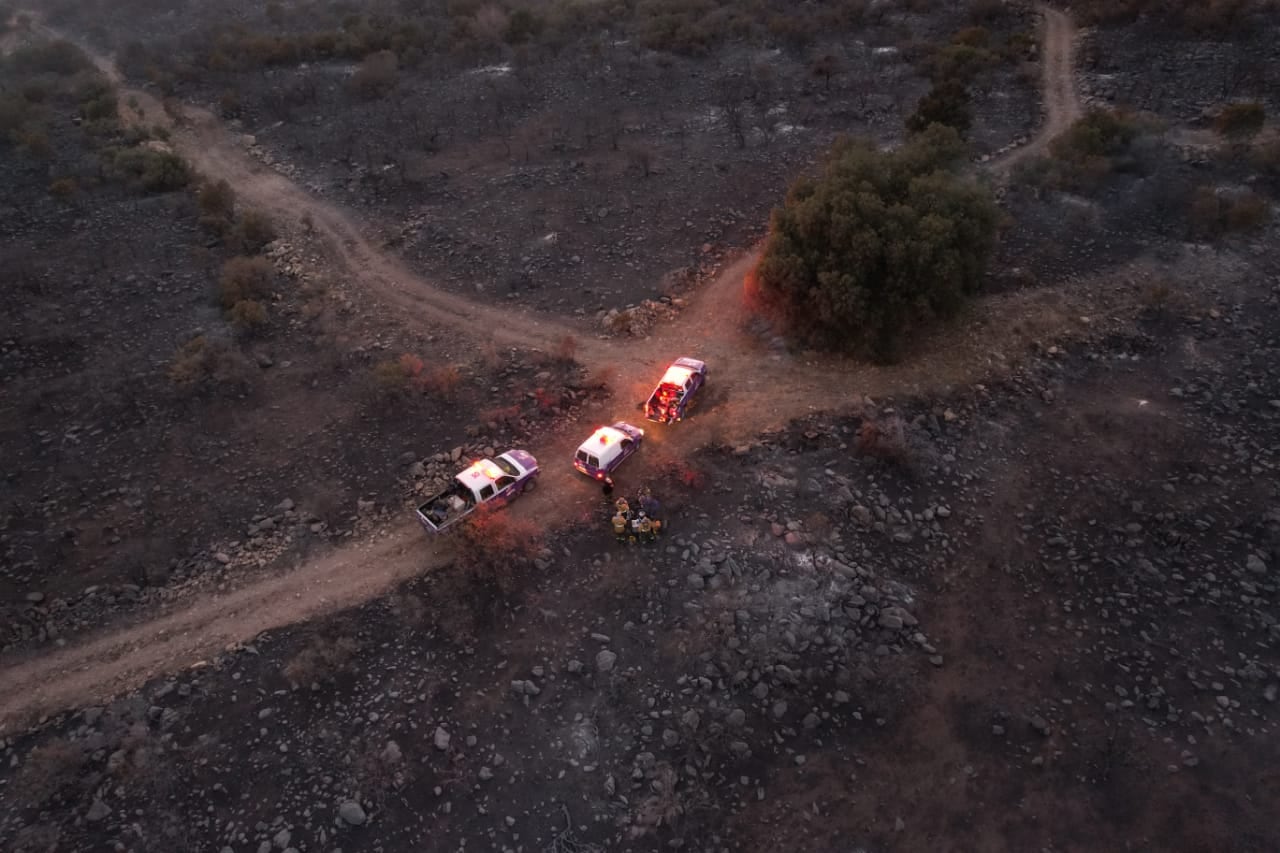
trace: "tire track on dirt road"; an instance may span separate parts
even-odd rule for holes
[[[1014,293],[983,299],[980,319],[938,332],[925,351],[909,363],[886,368],[854,364],[833,357],[777,352],[744,328],[743,279],[759,258],[758,249],[736,260],[692,297],[682,314],[644,340],[584,341],[578,358],[586,367],[617,366],[616,397],[584,413],[584,418],[635,418],[633,404],[648,394],[659,370],[676,355],[687,354],[709,360],[711,403],[670,435],[653,435],[659,454],[677,446],[682,455],[713,442],[745,441],[799,416],[849,407],[866,396],[918,394],[987,377],[1008,368],[997,349],[997,339],[1032,312],[1051,313],[1050,322],[1063,325],[1082,312],[1065,303],[1039,306],[1037,294]],[[0,665],[0,733],[11,732],[45,714],[113,698],[163,674],[179,671],[267,632],[361,604],[422,573],[450,563],[453,547],[449,539],[426,540],[413,519],[406,519],[282,575],[249,581],[226,594],[201,594],[126,624],[109,625],[64,648],[16,656]],[[174,129],[183,153],[213,177],[226,177],[239,196],[291,222],[308,210],[352,275],[362,278],[373,269],[375,292],[405,309],[406,319],[457,325],[488,324],[487,335],[524,322],[539,322],[531,332],[500,337],[516,346],[548,347],[575,329],[436,292],[393,258],[369,244],[342,211],[310,196],[283,176],[261,168],[209,114],[187,107],[188,125]],[[590,512],[598,497],[594,487],[566,466],[577,437],[562,433],[531,448],[543,465],[542,487],[510,510],[551,527]],[[991,166],[999,172],[1039,149],[1079,115],[1072,66],[1074,31],[1067,16],[1046,7],[1044,62],[1046,121],[1030,144]],[[163,105],[146,92],[126,90],[123,103],[131,97],[150,123],[165,120]],[[105,73],[118,80],[118,72],[104,57],[91,54]],[[555,493],[557,500],[537,499],[544,491]]]

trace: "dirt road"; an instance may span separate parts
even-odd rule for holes
[[[1007,175],[1019,163],[1042,152],[1051,140],[1064,131],[1083,114],[1075,79],[1075,47],[1076,31],[1070,15],[1042,4],[1038,4],[1042,19],[1041,54],[1042,66],[1042,96],[1044,100],[1044,120],[1036,135],[1026,144],[994,162],[991,167],[993,171]]]
[[[228,130],[220,120],[207,110],[188,104],[163,103],[150,92],[128,87],[113,61],[66,33],[38,24],[33,28],[50,37],[73,41],[119,89],[121,117],[124,123],[166,127],[174,150],[206,178],[227,181],[246,207],[266,213],[284,232],[298,231],[304,221],[316,234],[334,269],[358,283],[358,290],[376,299],[407,325],[422,328],[441,327],[483,329],[486,337],[501,345],[548,351],[566,336],[583,337],[583,328],[527,310],[469,300],[438,289],[408,268],[400,259],[376,246],[350,212],[303,189],[287,177],[254,159],[247,149],[244,138]],[[591,356],[595,340],[579,340],[578,353]]]
[[[939,334],[906,364],[883,369],[822,356],[775,351],[744,329],[743,278],[758,258],[754,252],[741,258],[701,291],[680,317],[645,340],[580,341],[577,358],[588,367],[614,366],[619,370],[613,407],[597,412],[601,419],[632,416],[634,403],[648,393],[660,370],[673,356],[685,354],[705,359],[712,366],[706,406],[675,430],[654,430],[653,444],[678,446],[683,454],[714,441],[735,443],[814,411],[843,408],[866,397],[920,393],[999,374],[1009,365],[1003,351],[1023,345],[1015,327],[1032,336],[1043,329],[1066,330],[1082,312],[1059,297],[1020,293],[985,299],[970,321]],[[0,733],[12,731],[39,716],[123,693],[158,675],[183,669],[267,631],[358,604],[450,559],[447,540],[428,541],[413,522],[405,519],[364,540],[281,576],[257,581],[229,593],[182,602],[140,623],[109,628],[68,647],[9,662],[0,669]],[[479,304],[435,290],[393,256],[372,245],[349,214],[254,161],[239,140],[206,111],[183,106],[172,130],[175,147],[208,177],[226,179],[240,198],[286,224],[308,215],[334,261],[374,298],[402,313],[405,322],[481,329],[504,344],[545,349],[578,329],[532,313]],[[596,497],[593,489],[561,462],[571,454],[575,436],[566,436],[530,449],[545,462],[541,490],[511,508],[550,524],[570,520]],[[1072,81],[1073,28],[1065,15],[1046,9],[1045,78],[1048,119],[1028,151],[1041,147],[1080,112]],[[133,121],[164,122],[165,107],[147,92],[124,89],[121,100]],[[107,75],[118,81],[120,74],[106,57],[90,54]]]

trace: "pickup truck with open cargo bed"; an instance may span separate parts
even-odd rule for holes
[[[457,474],[449,487],[420,504],[417,510],[419,520],[429,533],[439,533],[461,520],[482,505],[494,507],[503,505],[524,491],[532,488],[539,471],[535,458],[524,450],[511,450],[492,459],[477,460]]]
[[[667,369],[657,387],[643,406],[646,419],[661,423],[677,422],[683,419],[695,393],[704,385],[707,379],[707,365],[702,361],[686,357],[682,357],[675,360]]]

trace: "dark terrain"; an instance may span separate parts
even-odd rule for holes
[[[1042,46],[986,69],[975,86],[974,159],[979,178],[997,183],[1008,218],[989,289],[950,330],[933,329],[893,367],[839,364],[739,325],[743,257],[787,185],[842,131],[898,142],[904,117],[927,87],[920,58],[963,27],[985,25],[997,41],[1038,31],[1034,8],[977,2],[936,12],[919,3],[833,4],[829,19],[775,5],[660,4],[531,4],[541,28],[523,35],[517,6],[131,3],[46,3],[42,22],[115,59],[132,91],[169,99],[163,122],[103,99],[108,80],[79,53],[18,22],[4,34],[3,104],[3,288],[0,525],[0,681],[0,848],[24,851],[691,850],[1277,850],[1280,514],[1280,266],[1273,213],[1279,181],[1272,123],[1247,143],[1223,141],[1206,120],[1227,100],[1266,99],[1277,20],[1269,13],[1212,26],[1166,13],[1103,21],[1078,35],[1075,78],[1086,104],[1125,105],[1106,156],[1082,160],[1034,133]],[[565,468],[573,446],[599,422],[626,416],[676,350],[710,357],[713,385],[689,422],[652,431],[618,485],[650,485],[665,504],[669,530],[655,546],[614,544],[594,490]],[[210,123],[229,122],[268,169],[235,187],[239,222],[270,180],[288,180],[358,226],[367,247],[333,246],[343,225],[269,208],[278,239],[256,247],[212,226],[196,183],[157,178],[152,153],[225,145]],[[469,457],[518,444],[534,449],[546,470],[539,489],[506,512],[520,543],[504,552],[464,534],[429,541],[406,518],[415,500]],[[265,323],[249,323],[219,302],[222,264],[241,253],[270,261]],[[365,49],[396,52],[392,82],[351,83]],[[431,286],[479,301],[469,322],[462,302],[396,300]],[[205,340],[193,382],[174,368],[192,338]],[[998,153],[1023,140],[1034,150],[1008,169]],[[396,379],[402,353],[421,358],[420,375]],[[1204,74],[1151,59],[1188,52]],[[507,317],[508,338],[474,326]],[[1096,4],[1076,3],[1077,21],[1095,21]]]

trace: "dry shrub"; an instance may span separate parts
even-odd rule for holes
[[[578,341],[573,335],[566,335],[557,341],[553,355],[554,360],[563,364],[571,364],[575,362],[578,349]]]
[[[203,336],[198,336],[181,345],[173,357],[167,372],[168,379],[180,390],[192,392],[204,391],[215,387],[231,390],[247,391],[251,381],[252,367],[242,355],[232,350],[222,341],[212,342]]]
[[[237,250],[250,254],[256,254],[260,252],[278,236],[275,226],[269,217],[259,211],[245,211],[239,220],[232,236],[232,241]]]
[[[398,60],[396,54],[389,50],[382,50],[365,57],[350,81],[352,89],[359,97],[372,100],[383,96],[394,88],[398,80]]]
[[[332,680],[338,675],[349,671],[352,662],[360,649],[360,644],[354,637],[342,636],[336,638],[317,636],[305,647],[288,661],[281,672],[294,688],[326,680]]]
[[[21,766],[18,775],[18,787],[28,802],[41,804],[78,779],[89,757],[82,744],[63,738],[57,738],[33,748]]]
[[[265,308],[258,300],[242,300],[235,303],[228,312],[228,316],[233,325],[242,331],[249,333],[257,331],[267,324],[267,313]]]
[[[563,404],[564,398],[561,392],[546,389],[542,387],[534,388],[534,396],[535,404],[540,412],[547,413],[554,411]]]
[[[513,591],[521,569],[530,564],[542,548],[541,529],[530,521],[518,518],[501,510],[481,506],[460,528],[460,546],[458,564],[484,598],[478,603],[485,604],[496,595],[506,595]]]
[[[378,388],[386,394],[403,394],[420,382],[424,365],[421,359],[411,354],[406,353],[398,357],[381,361],[374,367],[373,374]]]
[[[460,369],[455,365],[443,365],[433,369],[421,377],[419,384],[425,392],[434,396],[445,399],[453,399],[460,384],[462,377]]]
[[[219,180],[215,182],[206,182],[202,184],[197,196],[199,208],[202,215],[229,220],[234,216],[235,208],[235,195],[234,191],[226,180]]]
[[[74,178],[70,177],[62,177],[51,181],[49,188],[50,194],[60,199],[66,200],[75,195],[78,189],[78,185]]]
[[[609,318],[608,325],[608,329],[611,333],[616,335],[631,334],[633,325],[633,315],[628,311],[621,311]]]
[[[502,427],[513,429],[519,425],[521,418],[521,407],[517,404],[504,407],[500,407],[486,411],[482,416],[482,420],[487,424],[494,425],[490,428]]]
[[[651,783],[652,794],[639,804],[629,833],[632,838],[637,838],[657,831],[660,827],[673,825],[685,812],[677,791],[678,777],[674,770],[669,764],[663,763],[656,770],[654,779]]]
[[[1251,151],[1249,161],[1252,167],[1272,177],[1280,177],[1280,135],[1258,143]]]
[[[1214,187],[1202,186],[1193,194],[1188,213],[1189,227],[1194,236],[1213,238],[1232,233],[1245,232],[1257,230],[1270,218],[1270,208],[1265,198],[1251,190],[1225,192]]]
[[[581,387],[586,390],[604,397],[612,396],[619,371],[616,365],[609,364],[594,368],[583,380]]]
[[[491,340],[486,340],[481,346],[480,350],[481,362],[486,369],[491,370],[497,370],[502,366],[503,362],[502,356],[495,342]]]
[[[274,275],[274,267],[264,257],[233,257],[224,264],[219,278],[220,300],[224,308],[230,309],[238,303],[247,300],[259,300],[269,295]]]

